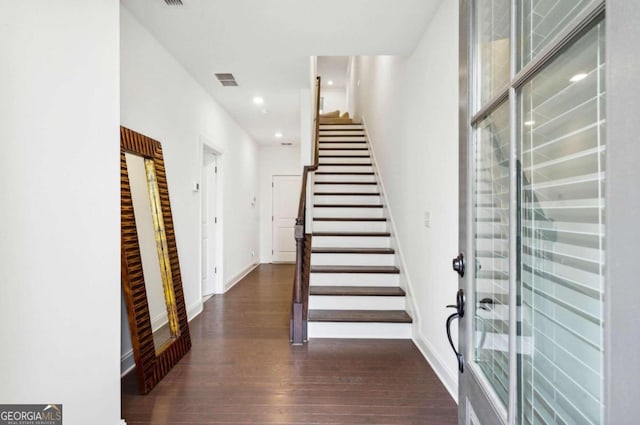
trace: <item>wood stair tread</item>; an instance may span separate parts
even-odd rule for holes
[[[327,296],[405,296],[406,294],[404,290],[400,287],[360,286],[310,286],[310,295]]]
[[[383,222],[387,220],[386,218],[372,217],[359,217],[361,218],[355,217],[315,217],[312,221],[331,221],[350,222],[354,221],[377,222]]]
[[[315,232],[311,235],[321,237],[325,236],[340,237],[390,237],[390,232]]]
[[[374,175],[374,172],[326,172],[316,171],[315,174],[318,175]]]
[[[372,163],[368,162],[370,163],[320,163],[319,165],[320,167],[325,166],[372,166]]]
[[[390,248],[353,248],[331,247],[324,247],[320,248],[312,248],[312,253],[343,254],[393,254],[395,253],[394,249]]]
[[[314,192],[314,195],[327,196],[380,196],[380,192]]]
[[[319,143],[320,145],[324,144],[329,143],[333,144],[338,143],[348,144],[359,145],[359,144],[366,145],[366,141],[355,140],[351,140],[347,139],[351,136],[330,136],[328,137],[333,137],[337,140],[320,140]],[[325,136],[320,136],[323,137],[327,137]],[[332,149],[330,148],[325,148],[328,149]]]
[[[333,147],[335,148],[327,147],[320,147],[319,150],[321,151],[325,150],[330,151],[366,151],[369,149],[365,147],[339,147],[341,148]]]
[[[314,204],[314,208],[318,207],[323,208],[381,208],[384,206],[380,204]]]
[[[330,155],[320,154],[319,157],[322,158],[370,158],[370,155],[366,154],[343,155]]]
[[[361,322],[398,323],[412,323],[412,319],[404,310],[309,310],[308,317],[308,321],[319,322]]]
[[[367,182],[353,181],[355,182],[343,181],[336,182],[328,181],[318,181],[314,182],[314,184],[319,185],[377,185],[377,182]]]
[[[312,266],[310,272],[313,273],[361,273],[384,274],[399,274],[399,269],[394,266],[340,266],[333,265],[329,266]]]

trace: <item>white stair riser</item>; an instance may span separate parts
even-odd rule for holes
[[[369,173],[373,172],[372,166],[352,165],[348,165],[350,164],[332,166],[328,165],[320,164],[318,171],[323,172],[337,173],[354,172],[362,172]]]
[[[313,207],[313,217],[338,218],[383,218],[383,208],[350,207]]]
[[[314,204],[329,204],[360,205],[378,205],[381,201],[379,196],[367,196],[359,195],[347,196],[325,195],[314,195]]]
[[[351,193],[355,192],[368,193],[372,193],[379,192],[379,189],[377,185],[369,184],[365,185],[349,184],[314,184],[314,191],[319,192],[343,193],[347,192]]]
[[[346,182],[344,181],[353,182],[376,182],[375,175],[351,175],[347,174],[343,175],[329,175],[315,174],[314,181],[331,182]]]
[[[399,274],[373,273],[311,273],[310,275],[310,285],[349,286],[399,286]]]
[[[336,136],[340,136],[344,135],[349,136],[364,136],[364,131],[362,130],[329,130],[322,128],[320,130],[320,136],[332,136],[330,135]]]
[[[373,237],[359,236],[355,237],[353,236],[349,237],[335,236],[312,236],[312,247],[323,248],[337,247],[342,248],[386,248],[390,247],[390,237]]]
[[[366,142],[366,137],[364,136],[348,136],[350,135],[342,136],[326,136],[320,135],[318,141],[321,142],[339,142],[343,141],[352,142]]]
[[[309,309],[325,310],[404,310],[406,305],[404,296],[323,296],[311,295],[309,298]]]
[[[365,155],[369,156],[369,151],[360,149],[350,149],[346,150],[342,149],[338,149],[334,150],[330,149],[322,149],[319,153],[320,158],[327,156],[340,156],[361,155]]]
[[[311,253],[311,265],[314,266],[318,265],[337,266],[393,266],[395,258],[394,254],[369,254],[325,253]]]
[[[326,164],[370,164],[371,162],[370,156],[365,158],[359,157],[348,157],[344,156],[336,157],[329,157],[320,155],[319,160],[319,164],[323,165]]]
[[[308,322],[308,338],[356,338],[393,339],[410,339],[412,336],[412,328],[410,323],[366,323],[346,322],[342,323],[336,322]]]
[[[320,124],[319,129],[321,130],[319,131],[328,130],[358,130],[363,131],[363,125],[361,124]]]
[[[353,143],[343,142],[321,142],[320,145],[321,148],[335,149],[336,148],[346,148],[350,149],[355,148],[366,148],[367,146],[366,142]],[[364,151],[362,152],[366,152],[368,151]]]
[[[387,232],[387,223],[383,221],[382,222],[372,221],[314,221],[313,226],[313,232]]]

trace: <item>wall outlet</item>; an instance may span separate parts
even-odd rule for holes
[[[430,211],[425,211],[424,214],[424,227],[426,228],[430,228],[431,226],[431,222]]]
[[[251,256],[254,257],[255,255],[255,251],[252,250],[251,252]]]

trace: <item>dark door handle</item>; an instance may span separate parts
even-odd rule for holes
[[[458,366],[460,373],[464,373],[464,358],[463,354],[459,352],[456,348],[451,335],[451,331],[450,327],[453,320],[458,319],[464,317],[464,309],[465,305],[464,296],[464,292],[461,288],[457,293],[456,300],[456,305],[447,305],[446,308],[455,308],[457,312],[452,314],[447,318],[446,325],[446,329],[447,337],[452,349],[456,356],[458,362]]]
[[[464,257],[463,253],[460,253],[459,255],[452,260],[452,266],[453,270],[457,272],[460,276],[460,277],[464,277],[465,271],[465,264]]]

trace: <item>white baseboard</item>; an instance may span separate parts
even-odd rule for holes
[[[121,378],[128,374],[129,372],[135,368],[135,360],[133,354],[133,349],[132,349],[125,353],[121,356],[121,366],[120,364],[121,372]]]
[[[235,276],[226,283],[225,282],[224,289],[224,293],[225,293],[229,290],[261,264],[259,263],[255,263],[248,266]]]
[[[442,360],[431,347],[427,340],[420,335],[416,336],[414,335],[413,341],[445,387],[455,402],[458,403],[458,384],[457,373],[450,371]]]
[[[187,313],[188,321],[190,322],[201,313],[202,313],[203,309],[203,304],[202,300],[199,300],[187,308]]]
[[[168,324],[168,317],[165,308],[165,311],[164,311],[157,315],[153,318],[151,318],[151,327],[153,332],[157,331],[159,329]]]

